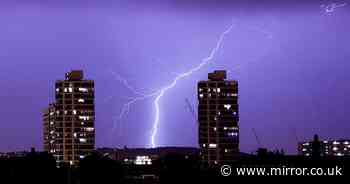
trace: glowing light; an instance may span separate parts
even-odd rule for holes
[[[81,92],[88,92],[88,89],[86,88],[79,88],[77,89]]]
[[[80,121],[81,120],[85,120],[85,121],[90,119],[89,116],[79,116]]]
[[[225,104],[224,106],[228,111],[231,107],[231,105],[229,104]]]
[[[234,25],[232,24],[231,24],[228,29],[223,32],[220,36],[217,42],[215,47],[211,50],[211,52],[209,56],[203,59],[201,63],[195,67],[184,73],[179,74],[169,85],[161,89],[156,98],[154,102],[155,108],[155,118],[153,126],[153,129],[151,137],[151,145],[153,148],[156,147],[155,138],[157,134],[158,130],[159,123],[160,117],[160,109],[159,104],[160,100],[164,95],[167,91],[175,87],[179,80],[180,80],[191,75],[195,72],[199,70],[203,67],[210,63],[214,58],[217,52],[220,48],[223,41],[226,36],[226,35],[230,33]]]
[[[137,156],[135,162],[134,160],[135,165],[152,165],[152,161],[150,157],[149,159],[149,156]]]
[[[90,127],[85,128],[85,130],[89,132],[95,131],[94,130],[94,128]]]

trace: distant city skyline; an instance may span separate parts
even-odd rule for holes
[[[349,1],[336,2],[338,6],[315,0],[304,2],[267,0],[263,2],[251,1],[212,1],[154,0],[143,2],[133,0],[125,1],[94,0],[87,3],[80,1],[41,2],[33,1],[0,2],[0,40],[0,84],[3,88],[0,92],[0,114],[2,118],[0,125],[0,152],[27,150],[31,147],[42,150],[43,131],[42,124],[42,110],[55,99],[54,82],[62,77],[62,73],[76,69],[84,71],[86,77],[95,81],[96,129],[96,147],[149,147],[155,118],[155,97],[139,100],[131,105],[128,113],[120,117],[123,107],[133,98],[148,94],[166,87],[180,74],[198,66],[204,58],[208,57],[218,41],[220,35],[232,25],[232,29],[226,36],[211,63],[178,82],[176,86],[166,92],[159,102],[161,111],[156,139],[157,146],[175,146],[198,147],[197,125],[193,120],[193,115],[187,110],[186,100],[197,107],[196,85],[198,81],[207,79],[207,73],[217,70],[228,70],[227,78],[238,81],[240,85],[240,151],[250,153],[255,151],[259,146],[252,131],[253,127],[261,142],[261,146],[272,149],[283,149],[289,154],[297,154],[298,141],[311,140],[314,134],[318,134],[321,140],[349,139],[350,127],[347,106],[350,102],[350,72],[350,46]]]

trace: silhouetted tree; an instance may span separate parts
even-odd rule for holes
[[[123,170],[121,164],[113,160],[108,157],[105,157],[96,153],[93,153],[80,161],[80,178],[81,184],[90,183],[116,183],[120,182],[123,178]]]

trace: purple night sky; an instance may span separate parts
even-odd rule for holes
[[[118,117],[124,104],[128,102],[130,97],[137,97],[121,81],[116,79],[116,74],[124,78],[137,90],[148,93],[168,85],[177,75],[198,65],[202,59],[209,56],[211,49],[215,46],[220,35],[233,23],[233,29],[225,38],[213,61],[189,77],[179,81],[175,87],[164,94],[160,101],[160,125],[156,141],[158,146],[197,146],[197,126],[193,119],[192,115],[186,107],[185,98],[196,104],[196,87],[198,81],[207,79],[207,72],[224,69],[229,70],[228,77],[239,81],[240,125],[240,147],[242,152],[253,152],[258,146],[251,128],[255,129],[263,145],[271,149],[282,148],[289,153],[296,153],[296,139],[303,140],[312,138],[313,134],[318,133],[322,139],[329,138],[350,138],[350,126],[349,109],[346,105],[350,104],[350,21],[350,1],[284,1],[234,1],[207,1],[164,0],[140,1],[132,0],[56,1],[27,1],[7,2],[3,0],[0,4],[0,84],[2,88],[0,92],[0,151],[28,150],[32,146],[42,151],[42,110],[54,101],[54,80],[64,79],[64,74],[72,69],[84,69],[86,78],[95,80],[96,90],[96,147],[149,147],[153,123],[155,118],[154,97],[139,101],[130,106],[130,112],[120,119]],[[321,5],[335,3],[344,6],[327,7]]]

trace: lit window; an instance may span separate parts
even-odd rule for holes
[[[88,92],[88,89],[86,88],[79,88],[78,90],[81,92]]]
[[[310,154],[308,153],[305,154],[306,156],[310,156]]]
[[[302,151],[304,152],[308,149],[305,148],[303,148]]]
[[[221,89],[219,88],[217,88],[217,92],[220,93],[221,91]]]
[[[201,88],[199,88],[199,92],[203,91],[203,89]]]
[[[80,155],[79,158],[82,159],[86,157],[84,155]]]
[[[89,120],[90,119],[89,116],[79,116],[79,119],[82,120]]]
[[[82,122],[81,121],[81,125],[84,125],[86,123]]]
[[[67,114],[67,110],[66,111],[65,109],[64,114]]]
[[[87,141],[88,140],[84,138],[80,138],[79,141],[82,143],[86,143]]]
[[[303,146],[308,146],[309,145],[308,141],[307,143],[303,143]]]
[[[76,115],[77,113],[77,111],[75,110],[73,110],[73,114]]]
[[[73,92],[73,88],[69,87],[68,90],[70,93]]]
[[[137,165],[150,165],[152,164],[152,160],[148,157],[150,156],[137,156],[135,162],[133,162]]]
[[[84,99],[78,99],[78,102],[83,103],[84,103]]]
[[[232,130],[238,130],[238,127],[230,127],[227,129]]]
[[[203,144],[203,147],[206,147],[206,144]]]
[[[75,136],[73,137],[77,137],[77,133],[72,134]]]
[[[209,93],[211,91],[209,87],[207,90]]]
[[[60,91],[59,88],[56,88],[56,92],[59,92]]]
[[[228,135],[229,136],[233,137],[234,136],[238,136],[238,133],[236,132],[229,132]]]
[[[337,147],[332,147],[334,148],[331,150],[336,151],[339,149]]]
[[[323,141],[324,143],[328,143],[328,141]]]
[[[54,123],[55,122],[50,122],[50,125],[53,125]]]
[[[226,154],[228,151],[228,149],[227,149],[224,150]]]
[[[340,143],[336,141],[334,141],[333,144],[335,145],[339,145]]]
[[[67,88],[64,88],[64,91],[65,93],[68,92]]]
[[[215,144],[209,144],[209,148],[216,148],[218,146]]]
[[[343,154],[341,153],[337,153],[336,156],[343,156]]]
[[[124,162],[128,162],[129,161],[126,157],[124,160]]]
[[[350,143],[347,141],[345,141],[344,144],[347,145]]]
[[[53,129],[51,132],[50,130],[50,134],[53,134],[54,133]]]
[[[53,114],[54,116],[54,112],[50,112],[51,117]]]
[[[221,115],[221,112],[218,112],[218,115]]]
[[[61,111],[56,111],[56,114],[59,114],[60,112]]]
[[[231,107],[231,105],[229,104],[225,104],[224,106],[228,111]]]
[[[202,98],[205,96],[203,94],[199,94],[199,97]]]
[[[85,130],[89,132],[95,131],[94,130],[94,128],[90,127],[85,128]]]
[[[216,161],[213,162],[216,164],[218,164],[218,162]]]
[[[227,130],[227,127],[224,127],[224,130]]]
[[[216,127],[212,128],[215,130],[213,131],[217,131],[217,128]]]
[[[225,96],[232,97],[237,97],[238,96],[237,93],[229,93]]]

